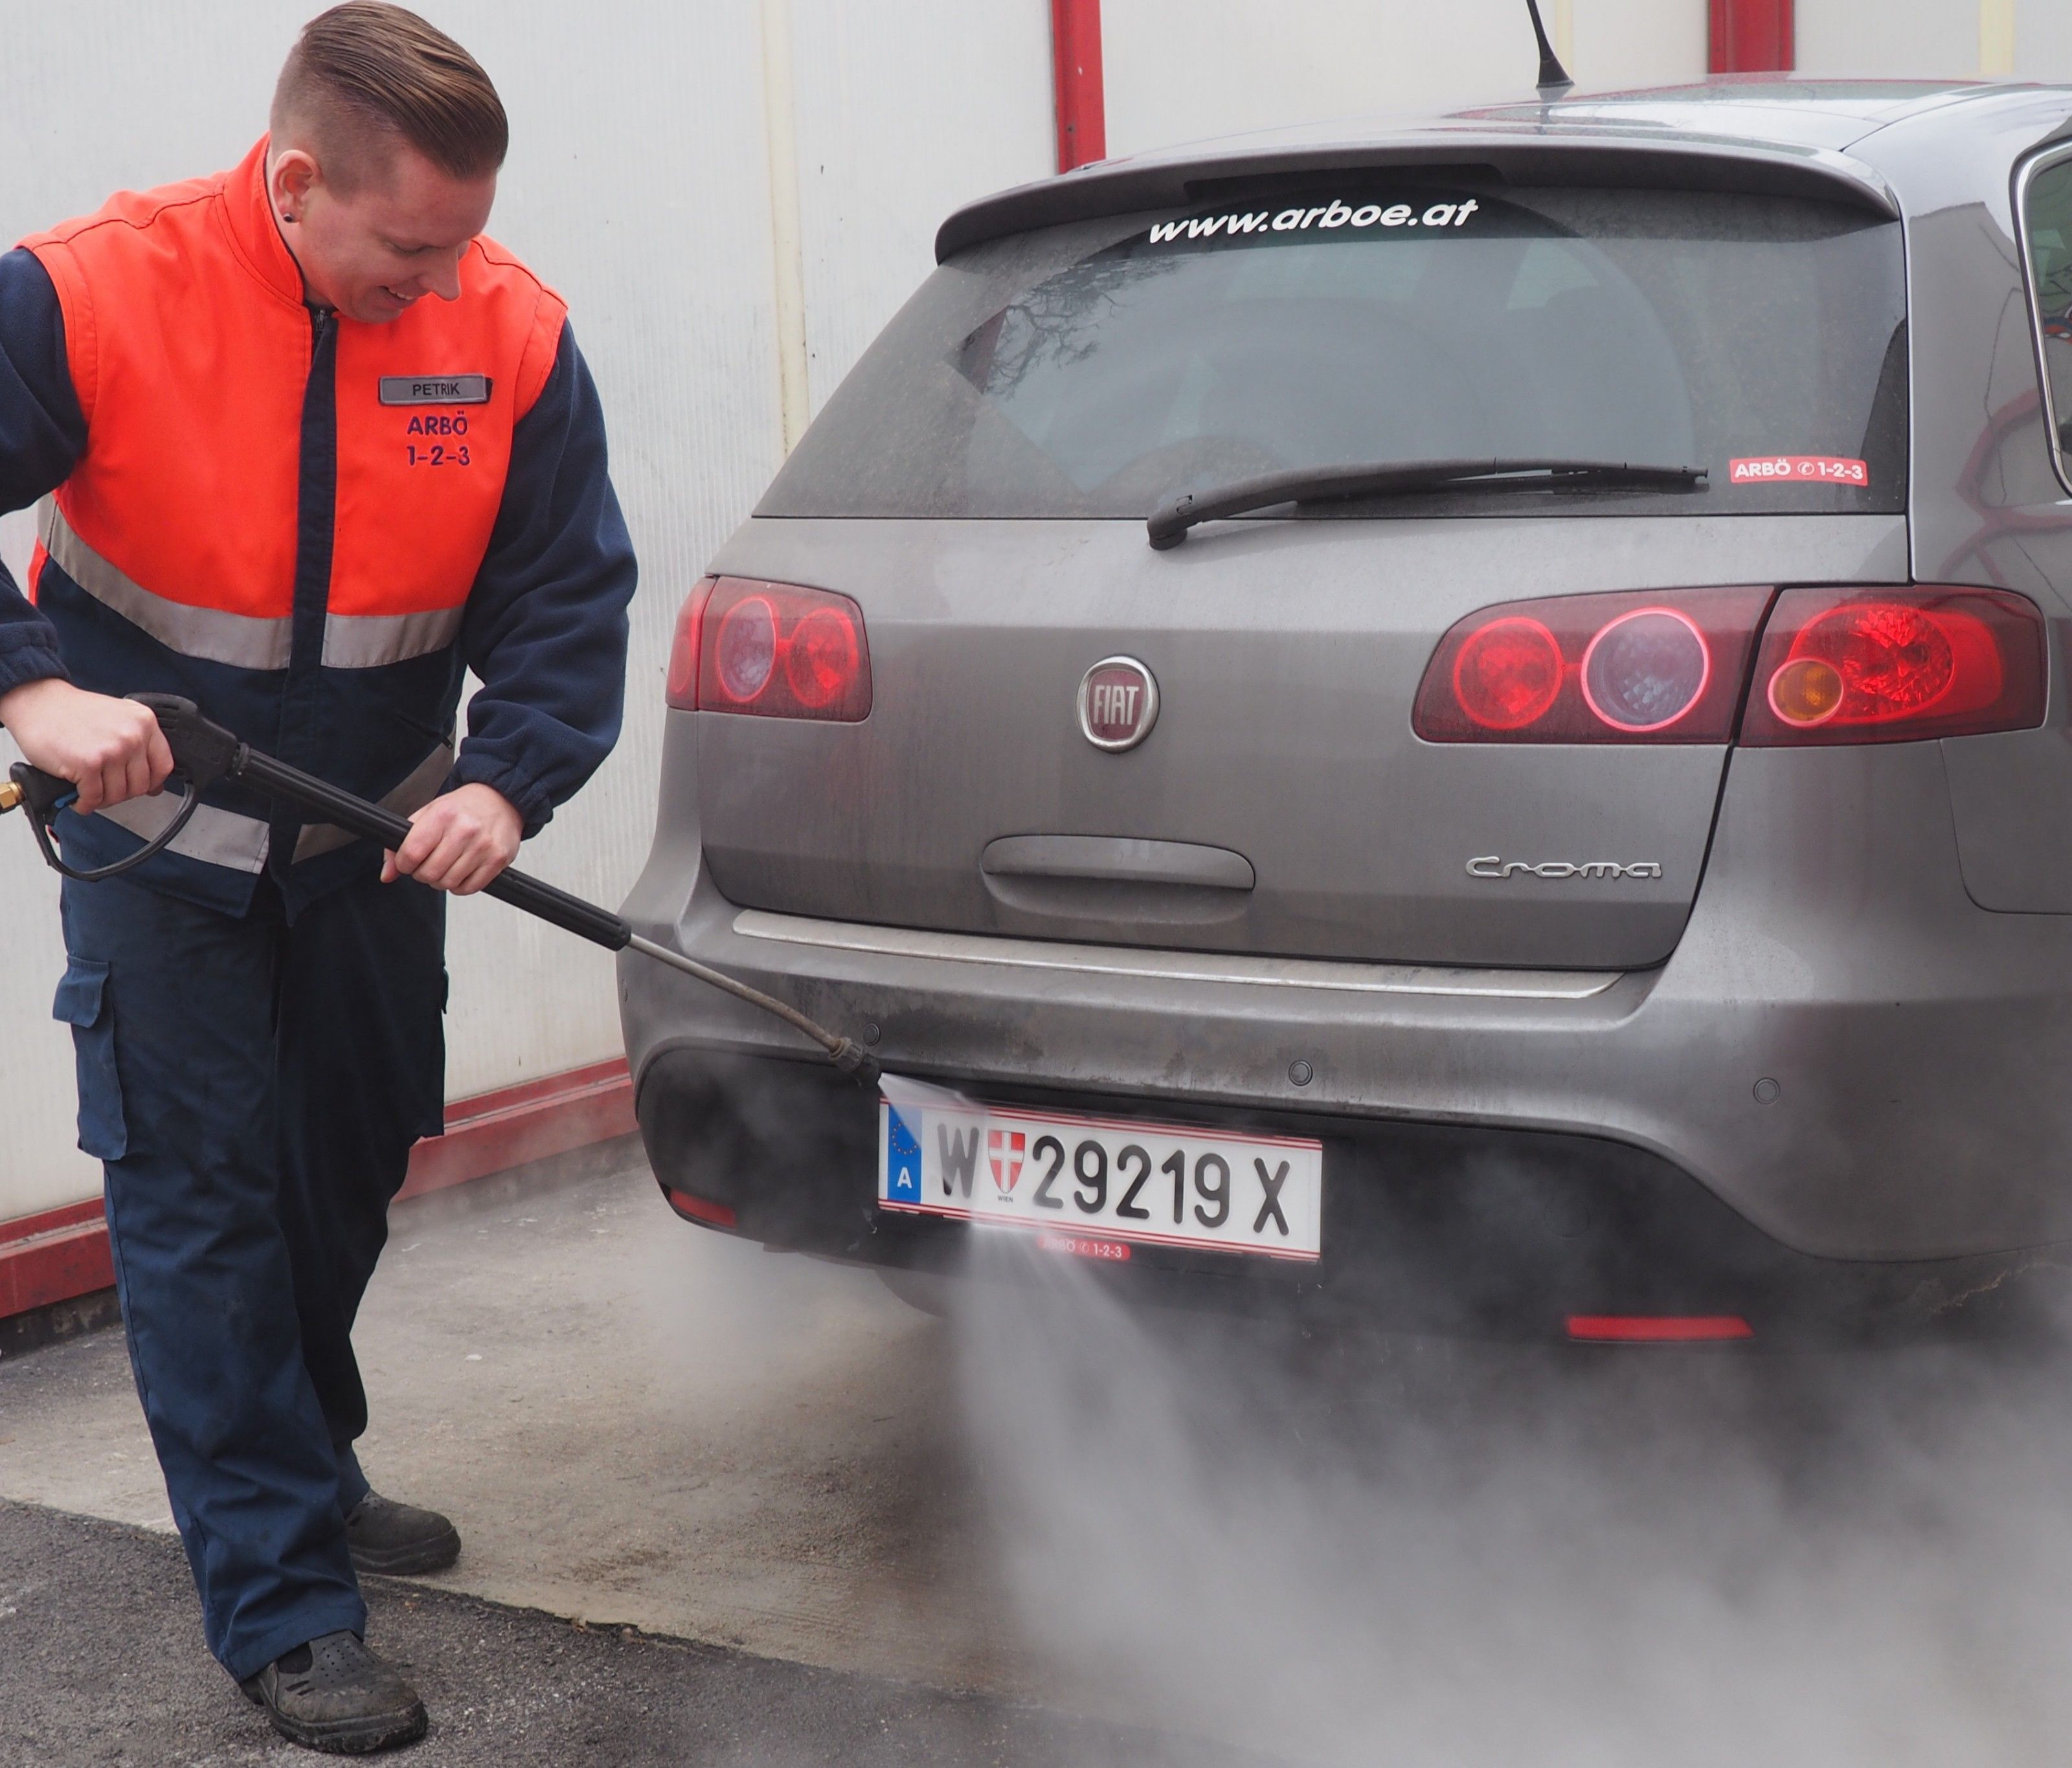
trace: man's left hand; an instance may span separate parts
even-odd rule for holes
[[[491,787],[478,783],[466,784],[430,802],[411,816],[412,832],[398,850],[384,854],[382,882],[407,875],[429,886],[463,895],[479,892],[491,882],[516,857],[522,837],[522,820],[517,809]]]

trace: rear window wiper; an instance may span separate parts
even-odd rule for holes
[[[1588,486],[1671,491],[1701,488],[1708,478],[1707,468],[1550,458],[1520,459],[1443,460],[1291,469],[1251,478],[1207,492],[1183,493],[1161,504],[1146,520],[1149,543],[1155,550],[1177,547],[1194,524],[1289,503],[1301,504],[1406,495],[1439,489],[1450,491],[1526,490]]]

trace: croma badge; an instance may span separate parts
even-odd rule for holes
[[[1144,742],[1155,723],[1159,709],[1159,691],[1154,677],[1145,664],[1132,657],[1116,656],[1100,660],[1085,673],[1077,693],[1077,717],[1083,735],[1096,747],[1112,752],[1126,750]]]

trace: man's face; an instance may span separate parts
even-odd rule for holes
[[[459,296],[458,263],[469,243],[485,228],[495,194],[495,174],[471,180],[453,179],[406,145],[393,148],[385,171],[377,164],[359,187],[345,195],[324,179],[321,167],[309,154],[292,149],[277,159],[270,183],[278,211],[294,217],[282,231],[302,270],[310,299],[354,320],[373,324],[390,322],[427,294],[452,301]]]

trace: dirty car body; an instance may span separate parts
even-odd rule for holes
[[[2072,1236],[2072,767],[2062,655],[2072,594],[2072,90],[1769,82],[1501,106],[1373,129],[1300,131],[1102,166],[972,205],[942,228],[939,268],[851,374],[689,600],[677,643],[655,849],[627,910],[638,929],[870,1037],[884,1066],[974,1104],[886,1103],[825,1071],[793,1034],[652,965],[622,964],[623,1015],[650,1157],[681,1214],[768,1243],[906,1270],[951,1270],[976,1226],[1006,1222],[1135,1293],[1383,1324],[1616,1338],[1772,1335],[1956,1318]],[[1275,474],[1287,495],[1148,545],[1146,516]]]

